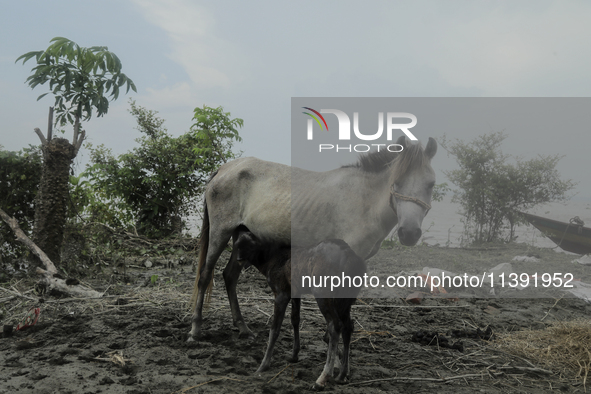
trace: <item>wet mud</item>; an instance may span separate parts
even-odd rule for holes
[[[206,312],[202,338],[196,342],[186,342],[190,326],[190,315],[187,308],[194,277],[190,265],[175,268],[155,267],[149,271],[136,269],[106,282],[104,276],[86,280],[94,289],[106,291],[104,300],[59,300],[46,296],[42,305],[33,299],[16,299],[4,305],[5,309],[41,306],[41,316],[36,326],[6,335],[0,339],[0,393],[152,393],[300,393],[309,391],[324,366],[327,346],[323,341],[325,324],[313,298],[302,301],[301,332],[302,349],[299,362],[291,364],[285,360],[291,355],[292,335],[289,318],[285,319],[270,369],[259,375],[254,374],[264,354],[273,307],[272,296],[263,277],[252,268],[241,275],[238,292],[243,314],[256,337],[242,339],[233,325],[221,274],[224,264],[221,260],[216,270],[216,285],[211,305]],[[495,336],[501,333],[530,329],[542,329],[555,322],[591,316],[591,305],[580,299],[556,296],[536,298],[464,297],[454,300],[426,295],[418,304],[409,303],[403,298],[360,298],[352,310],[355,328],[351,350],[351,374],[348,384],[340,385],[331,380],[324,391],[342,393],[499,393],[584,392],[582,381],[548,369],[532,360],[512,355],[495,346]],[[529,251],[525,246],[503,249],[468,251],[423,246],[417,248],[382,250],[367,265],[392,267],[394,261],[401,270],[410,262],[444,268],[448,257],[458,271],[469,265],[471,259],[489,257],[489,265]],[[573,256],[539,250],[543,264],[570,266]],[[576,267],[576,276],[585,280],[589,277],[588,267]],[[2,323],[17,325],[12,315]],[[528,271],[537,267],[520,266]]]

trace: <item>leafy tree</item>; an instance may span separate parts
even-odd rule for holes
[[[457,141],[450,143],[444,140],[442,144],[449,154],[455,157],[460,168],[445,173],[453,184],[460,188],[454,192],[453,201],[460,203],[464,212],[466,226],[474,226],[475,232],[470,234],[475,242],[488,242],[505,239],[511,241],[515,239],[515,226],[523,220],[517,212],[545,203],[566,200],[568,192],[576,185],[570,180],[562,180],[556,168],[561,156],[557,155],[543,156],[526,161],[503,154],[500,149],[501,143],[508,137],[503,132],[484,134],[469,143]],[[509,234],[505,235],[505,229],[509,229]]]
[[[34,200],[39,186],[41,170],[41,153],[38,147],[30,147],[17,152],[4,151],[0,145],[0,207],[8,214],[17,219],[22,230],[29,234],[33,226],[34,216]],[[0,261],[16,257],[24,253],[24,247],[16,239],[8,226],[0,225]]]
[[[116,158],[103,147],[91,150],[91,164],[84,173],[95,191],[87,194],[104,197],[99,203],[92,206],[93,213],[102,212],[116,212],[121,224],[130,225],[134,220],[138,232],[150,236],[160,236],[181,231],[181,217],[186,216],[197,208],[196,203],[203,190],[210,173],[222,163],[236,156],[232,151],[233,142],[241,140],[237,130],[244,122],[240,119],[230,119],[230,113],[224,113],[221,107],[215,109],[207,107],[195,109],[195,122],[190,131],[178,137],[171,136],[163,126],[164,121],[156,116],[157,112],[148,110],[131,102],[131,114],[136,118],[139,131],[144,135],[136,140],[139,145],[131,151]],[[102,209],[107,203],[116,209]]]
[[[216,170],[219,165],[237,157],[232,151],[234,141],[242,141],[237,129],[243,126],[243,120],[238,118],[234,119],[230,118],[231,114],[228,112],[223,112],[223,107],[212,108],[204,105],[202,109],[198,107],[194,109],[194,123],[191,127],[191,133],[198,143],[194,146],[194,151],[197,155],[197,162],[200,166],[203,172],[208,173]]]
[[[126,93],[130,89],[137,91],[133,81],[121,72],[122,67],[119,58],[106,47],[100,46],[85,48],[63,37],[55,37],[46,50],[29,52],[17,58],[16,62],[22,60],[23,64],[32,59],[36,59],[36,64],[26,82],[31,88],[48,84],[49,91],[39,96],[38,100],[48,94],[54,94],[54,108],[50,108],[47,135],[43,135],[40,129],[34,128],[41,141],[44,161],[40,186],[37,196],[35,220],[33,239],[55,264],[60,262],[60,253],[67,211],[69,173],[71,165],[84,140],[86,131],[81,127],[81,121],[90,120],[94,110],[99,118],[108,112],[109,100],[118,99],[120,88],[126,85]],[[63,126],[67,124],[73,125],[73,136],[72,143],[62,138],[53,138],[52,131],[54,110],[56,115],[55,124]]]
[[[95,178],[100,177],[100,170],[106,174],[112,172],[112,168],[118,168],[117,160],[113,157],[112,151],[101,144],[94,148],[90,143],[86,143],[85,147],[90,150],[90,160],[92,164],[87,164],[87,169],[78,176],[70,176],[70,201],[71,205],[68,214],[69,219],[73,222],[80,221],[102,223],[114,228],[122,228],[128,231],[133,231],[136,218],[130,207],[122,198],[113,195],[111,185],[105,188],[99,187],[100,183],[95,182]],[[113,182],[117,184],[118,180],[109,178]]]
[[[96,46],[88,48],[81,47],[71,40],[61,37],[57,37],[50,40],[51,45],[45,51],[32,51],[20,56],[16,61],[22,60],[23,64],[32,58],[36,58],[37,66],[32,69],[33,74],[28,77],[26,81],[31,88],[48,83],[50,91],[39,96],[38,100],[51,93],[55,96],[54,110],[56,114],[56,123],[61,125],[72,124],[74,128],[73,144],[79,149],[84,137],[85,131],[80,129],[80,120],[90,120],[95,108],[98,118],[108,112],[109,104],[108,94],[112,100],[118,99],[120,86],[126,85],[126,94],[131,89],[137,93],[135,85],[121,70],[122,66],[118,57],[104,46]]]

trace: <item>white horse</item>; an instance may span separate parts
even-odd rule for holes
[[[201,233],[198,269],[191,304],[194,309],[189,341],[201,334],[203,300],[210,295],[214,266],[231,237],[235,242],[239,229],[246,228],[262,241],[295,246],[310,246],[326,239],[343,239],[357,255],[365,260],[377,253],[383,240],[398,223],[398,238],[403,245],[414,246],[420,238],[422,220],[430,208],[432,190],[435,183],[435,174],[430,163],[437,150],[437,142],[431,137],[424,150],[420,144],[412,144],[403,136],[396,142],[404,147],[402,152],[377,151],[362,156],[357,163],[326,172],[315,172],[252,158],[241,158],[222,165],[210,180],[205,192],[205,209]],[[239,329],[241,337],[252,335],[241,314],[235,289],[242,269],[233,252],[223,274],[234,324]]]

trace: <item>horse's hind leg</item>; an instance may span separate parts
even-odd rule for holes
[[[297,298],[292,298],[291,303],[292,307],[291,314],[291,320],[293,328],[294,334],[293,349],[291,358],[288,359],[289,362],[294,363],[298,362],[298,356],[300,349],[300,340],[299,331],[300,319],[301,299]]]
[[[218,259],[228,242],[232,234],[229,234],[225,237],[210,237],[208,243],[204,266],[199,274],[197,298],[196,296],[195,307],[192,319],[192,328],[189,334],[188,341],[191,341],[197,338],[201,335],[201,328],[203,319],[202,312],[207,288],[213,276],[213,269]]]
[[[236,254],[233,250],[230,259],[223,272],[223,276],[230,305],[234,325],[239,329],[239,337],[254,337],[253,333],[248,327],[241,314],[236,291],[237,283],[242,271],[242,265],[237,261]]]

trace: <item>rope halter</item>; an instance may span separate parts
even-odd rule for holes
[[[397,213],[397,212],[394,206],[392,196],[401,200],[413,202],[420,206],[426,210],[425,215],[425,217],[431,208],[431,205],[417,198],[403,195],[394,191],[394,185],[392,185],[391,190],[390,205],[394,212]]]

